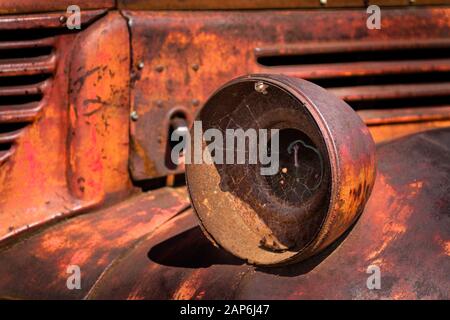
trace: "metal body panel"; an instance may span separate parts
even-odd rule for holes
[[[121,9],[138,10],[227,10],[235,10],[242,9],[246,10],[253,9],[285,9],[308,8],[333,8],[356,7],[366,7],[372,4],[383,6],[407,6],[412,5],[416,6],[425,5],[438,5],[447,4],[446,0],[416,0],[412,2],[408,0],[372,0],[368,1],[362,0],[329,0],[322,2],[315,0],[249,0],[245,1],[239,0],[118,0],[118,7]]]
[[[450,299],[450,287],[447,274],[450,267],[450,204],[448,199],[450,130],[443,129],[412,135],[377,147],[378,172],[373,192],[363,213],[352,229],[330,247],[318,255],[294,265],[280,268],[264,268],[250,266],[210,244],[208,240],[201,237],[201,231],[192,212],[187,212],[163,225],[124,257],[120,263],[106,273],[89,298],[104,299]],[[366,285],[367,278],[371,275],[365,272],[370,265],[378,265],[381,271],[381,290],[369,290]]]
[[[57,0],[59,1],[51,0],[0,0],[0,14],[17,14],[41,12],[60,11],[66,11],[68,7],[75,4],[82,10],[102,9],[113,8],[115,4],[115,0],[80,0],[75,3],[69,0]]]
[[[27,230],[55,220],[82,212],[109,201],[120,201],[133,192],[128,172],[128,134],[129,110],[128,95],[129,73],[129,39],[125,19],[118,13],[110,13],[94,23],[95,19],[101,17],[105,11],[96,11],[84,15],[87,24],[82,25],[82,31],[78,33],[63,31],[57,15],[32,15],[25,17],[12,16],[7,18],[0,18],[0,28],[16,30],[8,36],[24,39],[13,44],[37,43],[35,39],[28,40],[30,28],[44,39],[51,36],[53,47],[51,53],[40,60],[50,62],[44,65],[37,65],[27,58],[11,60],[23,62],[18,65],[16,79],[0,71],[0,76],[6,89],[11,78],[26,83],[38,76],[49,75],[42,92],[43,98],[37,103],[11,106],[10,110],[3,105],[0,112],[0,119],[4,142],[13,140],[10,150],[15,151],[2,160],[0,171],[0,240],[4,240]],[[29,64],[34,66],[37,74],[30,74]],[[20,125],[18,133],[11,124]],[[6,70],[6,65],[0,63],[0,70]],[[22,48],[20,52],[35,48]],[[11,44],[8,39],[1,43]]]
[[[109,195],[118,198],[129,193],[132,187],[128,171],[129,128],[129,90],[130,80],[129,75],[130,57],[129,36],[125,21],[119,13],[111,13],[95,25],[80,34],[72,50],[77,53],[72,56],[69,74],[69,117],[70,125],[68,137],[69,162],[68,177],[71,193],[78,198],[87,201],[100,203]]]
[[[0,299],[81,299],[85,297],[99,280],[107,269],[136,243],[143,236],[150,233],[162,224],[187,208],[189,203],[185,189],[175,189],[163,188],[151,192],[140,194],[118,204],[107,208],[67,220],[20,241],[9,247],[0,249]],[[82,280],[80,290],[68,290],[66,283],[68,275],[67,271],[70,265],[76,265],[80,267]]]
[[[369,204],[352,231],[319,255],[291,267],[280,269],[264,269],[252,267],[214,247],[202,236],[193,213],[187,212],[163,224],[189,205],[184,192],[164,189],[138,195],[129,175],[139,180],[182,173],[183,167],[172,170],[164,166],[171,115],[182,114],[189,123],[208,97],[227,80],[248,73],[275,73],[307,78],[327,87],[330,79],[340,79],[327,88],[353,104],[380,99],[384,104],[378,109],[362,108],[358,111],[378,143],[420,131],[450,126],[449,102],[427,103],[438,96],[448,98],[450,7],[384,8],[382,31],[366,29],[367,14],[360,1],[355,1],[360,9],[324,10],[257,10],[235,11],[244,5],[233,0],[217,2],[182,1],[117,1],[124,12],[106,10],[115,6],[114,1],[81,2],[83,30],[77,34],[63,31],[67,1],[27,1],[0,1],[0,50],[53,49],[44,57],[0,62],[0,98],[43,96],[38,102],[0,106],[0,298],[169,298],[173,299],[234,298],[340,298],[449,299],[448,277],[450,249],[448,187],[448,129],[412,136],[378,147],[379,172]],[[403,53],[405,57],[399,60],[322,62],[317,63],[275,64],[290,55],[300,59],[323,55],[371,54],[377,51],[387,55]],[[356,89],[346,84],[347,78],[373,76],[420,79],[431,72],[439,87],[413,82],[402,84],[393,78],[384,87],[365,84]],[[69,264],[81,264],[85,280],[82,291],[66,290],[67,268]],[[381,291],[367,291],[365,269],[371,264],[381,265],[384,286]],[[3,78],[37,77],[48,76],[41,82],[10,86]],[[398,107],[398,101],[406,101],[412,92],[426,104]],[[272,0],[261,0],[248,5],[245,9],[274,8]],[[158,7],[166,9],[231,9],[227,11],[157,11]],[[11,39],[14,35],[34,33],[43,39]],[[298,8],[301,1],[286,1],[287,8]],[[429,58],[416,59],[423,49]],[[329,0],[329,6],[343,2]],[[130,125],[130,114],[137,115]],[[11,13],[36,13],[16,16]],[[433,4],[441,1],[424,0]]]

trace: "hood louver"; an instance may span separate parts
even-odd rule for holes
[[[8,159],[14,152],[14,144],[24,128],[36,120],[45,103],[46,97],[51,86],[52,77],[56,67],[55,37],[45,30],[28,30],[3,30],[0,36],[0,164]],[[34,38],[40,34],[43,38]],[[27,35],[35,37],[30,39]]]
[[[393,39],[388,41],[381,40],[365,41],[346,41],[292,45],[284,47],[269,47],[256,49],[256,55],[258,63],[271,71],[307,79],[327,89],[351,105],[364,119],[367,123],[393,122],[412,121],[415,113],[418,121],[438,119],[449,114],[450,110],[450,39],[423,39],[411,40]]]
[[[56,83],[55,77],[59,60],[58,51],[61,55],[61,47],[69,40],[63,37],[69,34],[76,34],[79,30],[70,30],[64,26],[66,19],[61,19],[65,13],[58,13],[36,14],[0,17],[0,165],[14,153],[19,138],[27,127],[41,116],[43,108],[52,100],[51,89]],[[90,10],[83,13],[80,21],[83,28],[105,14],[106,10]]]

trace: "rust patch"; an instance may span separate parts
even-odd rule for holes
[[[150,192],[135,196],[112,207],[70,219],[10,247],[0,252],[0,260],[8,262],[0,264],[0,296],[8,296],[23,299],[81,299],[86,295],[102,274],[117,258],[131,248],[136,241],[179,213],[189,206],[186,190],[175,190],[167,188],[163,188]],[[67,290],[66,283],[68,275],[66,271],[69,265],[78,265],[81,271],[82,281],[82,290]]]

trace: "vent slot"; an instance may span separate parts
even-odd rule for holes
[[[20,95],[2,96],[1,91],[0,93],[0,106],[7,105],[16,105],[27,104],[31,102],[36,102],[41,100],[43,96],[42,94],[26,94]]]
[[[52,48],[50,47],[34,47],[30,48],[23,48],[0,50],[0,59],[13,59],[17,57],[20,57],[21,59],[26,58],[44,56],[50,55],[52,52]]]
[[[9,77],[0,77],[0,89],[6,87],[12,87],[16,86],[37,84],[41,82],[43,82],[47,79],[51,77],[51,73],[41,73],[43,74],[30,75],[25,77],[21,76]]]
[[[0,42],[28,41],[39,40],[50,38],[48,39],[64,34],[76,33],[80,30],[75,29],[61,28],[30,28],[28,29],[12,29],[0,30]]]
[[[390,99],[378,99],[358,100],[347,102],[356,110],[382,109],[385,110],[395,109],[412,108],[416,108],[425,106],[428,107],[438,107],[440,106],[445,107],[450,105],[450,94],[442,97],[425,97]],[[425,108],[421,110],[426,111]]]
[[[47,86],[47,82],[40,82],[42,83],[20,85],[14,86],[6,86],[0,87],[0,105],[13,105],[24,104],[28,103],[42,100],[44,93],[45,89]]]
[[[24,128],[29,124],[27,123],[5,123],[0,126],[0,143],[4,142],[4,140],[2,140],[2,137],[6,137],[8,133],[12,133],[22,131],[20,130]]]
[[[38,30],[4,30],[0,32],[0,164],[4,162],[14,153],[16,141],[27,126],[36,120],[45,104],[45,100],[51,86],[52,76],[56,67],[55,36],[57,29],[44,29]]]
[[[394,50],[388,48],[380,51],[365,51],[343,52],[320,52],[302,55],[298,54],[277,55],[261,56],[257,58],[257,62],[264,66],[306,65],[317,64],[360,62],[381,61],[399,61],[407,59],[412,60],[425,60],[446,58],[450,56],[450,48],[414,48]]]
[[[308,43],[260,48],[255,50],[257,61],[266,72],[281,73],[306,79],[326,88],[347,102],[356,110],[382,110],[411,109],[417,111],[417,121],[425,121],[436,118],[437,111],[442,109],[442,116],[450,118],[449,110],[450,102],[450,39],[419,39],[403,40],[399,39],[387,41],[349,41],[318,43]],[[407,113],[409,122],[413,117],[409,111]],[[428,115],[427,108],[432,108]],[[373,114],[369,112],[363,114]]]
[[[4,144],[0,144],[0,153],[3,152],[5,152],[11,149],[12,143],[2,143]]]
[[[318,85],[326,88],[343,87],[363,86],[372,85],[406,84],[423,83],[435,83],[450,82],[450,72],[431,72],[425,73],[391,74],[388,76],[384,75],[362,76],[347,77],[327,78],[322,78],[311,80]]]

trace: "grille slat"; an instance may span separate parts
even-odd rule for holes
[[[29,58],[30,59],[22,59],[0,60],[0,77],[21,76],[43,74],[48,74],[52,73],[55,69],[56,65],[56,58],[54,54],[49,56]]]
[[[45,91],[50,85],[50,81],[46,81],[35,84],[30,84],[18,86],[14,86],[0,87],[0,97],[11,96],[15,96],[38,95],[42,95]]]
[[[45,104],[41,101],[39,102],[33,102],[20,105],[16,105],[0,106],[0,123],[13,123],[28,122],[32,122],[37,116],[42,109]]]
[[[447,118],[450,113],[450,105],[446,105],[448,106],[415,108],[409,108],[386,110],[362,110],[357,112],[367,125],[375,125],[397,123],[404,123],[426,121],[436,121],[449,119]]]
[[[293,44],[281,46],[273,46],[258,48],[254,49],[259,61],[269,57],[285,56],[298,56],[298,60],[303,60],[306,55],[319,55],[329,54],[338,55],[344,53],[349,53],[354,56],[355,53],[380,52],[389,53],[401,51],[413,52],[428,51],[432,49],[450,49],[450,39],[416,39],[414,41],[403,39],[396,39],[398,40],[380,41],[330,41],[323,43],[317,42]]]
[[[445,96],[450,96],[450,82],[446,83],[436,83],[414,84],[398,84],[378,86],[360,86],[351,88],[347,87],[341,88],[333,88],[327,89],[339,97],[350,103],[354,101],[365,101],[379,99],[391,99],[414,98]]]
[[[8,144],[12,143],[21,135],[22,131],[20,128],[19,130],[11,131],[13,132],[0,133],[0,144]]]
[[[7,160],[14,152],[14,148],[10,147],[9,149],[5,150],[0,150],[0,164],[1,164]]]
[[[348,77],[374,76],[381,75],[385,76],[399,74],[411,74],[437,72],[450,72],[450,59],[437,59],[435,60],[415,60],[372,62],[351,62],[343,64],[334,64],[332,63],[301,66],[286,66],[278,67],[276,66],[265,69],[269,72],[280,73],[312,80],[313,82],[317,79]]]
[[[0,42],[0,50],[10,50],[29,49],[47,47],[53,47],[55,43],[55,39],[53,38],[45,38],[43,39],[39,39],[24,41],[8,41]]]

